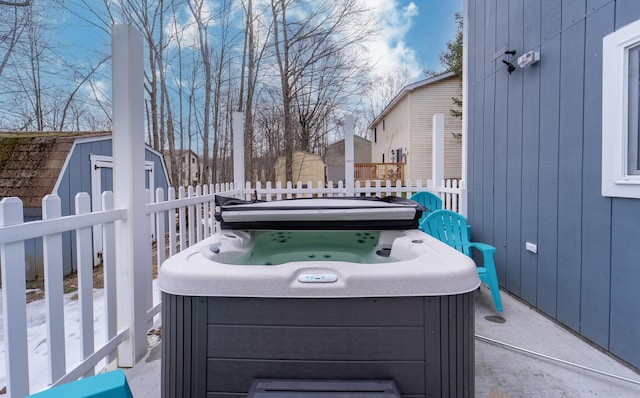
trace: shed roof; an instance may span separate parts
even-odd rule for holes
[[[109,136],[111,132],[102,132],[80,133],[75,132],[47,133],[0,133],[0,198],[9,197],[19,197],[23,202],[24,208],[41,207],[43,197],[51,193],[61,172],[68,154],[77,138]]]

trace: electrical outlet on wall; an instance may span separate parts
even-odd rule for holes
[[[537,253],[537,244],[532,243],[530,242],[526,242],[525,245],[526,250],[531,252],[533,253]]]

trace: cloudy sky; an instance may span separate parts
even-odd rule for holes
[[[463,0],[363,0],[369,9],[374,9],[378,33],[371,37],[368,47],[376,67],[377,75],[401,66],[408,69],[413,80],[423,77],[422,72],[423,68],[439,69],[439,54],[445,47],[445,43],[453,37],[455,30],[454,15],[456,11],[462,11]],[[62,33],[69,45],[83,48],[99,46],[108,51],[108,38],[104,32],[99,32],[93,27],[87,25],[67,14],[64,18],[57,18],[64,28]],[[76,2],[68,2],[68,6]]]
[[[455,29],[454,13],[462,10],[463,0],[359,0],[373,12],[373,22],[376,33],[370,36],[366,46],[375,78],[395,75],[402,69],[407,72],[407,79],[410,83],[424,78],[423,69],[440,70],[439,53],[446,48],[446,42],[454,37]],[[99,13],[91,13],[87,8],[100,9],[102,3],[91,0],[66,0],[62,2],[35,2],[41,11],[40,15],[48,21],[50,25],[44,33],[47,38],[46,46],[59,49],[55,54],[66,62],[60,64],[77,66],[77,80],[111,52],[109,20]],[[89,98],[95,97],[107,100],[110,96],[110,69],[107,62],[94,74],[93,85],[83,84],[81,92]],[[243,20],[241,7],[235,2],[235,24],[241,29]],[[185,9],[179,24],[188,24],[189,14]],[[210,7],[216,7],[219,0],[205,0]],[[55,70],[48,79],[56,80]],[[54,68],[58,60],[54,59],[50,68]],[[259,2],[265,2],[268,6],[268,0],[253,0]],[[216,41],[215,33],[210,44]]]
[[[454,13],[462,10],[464,0],[367,0],[367,4],[375,10],[380,22],[381,29],[380,34],[371,41],[370,48],[374,54],[379,54],[376,60],[377,70],[381,75],[387,70],[400,66],[406,67],[410,71],[411,80],[423,78],[422,70],[426,68],[440,70],[439,54],[445,47],[447,41],[453,38],[455,31]]]

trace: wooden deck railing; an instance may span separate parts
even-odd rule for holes
[[[394,181],[399,180],[404,181],[404,163],[355,163],[354,166],[355,181],[361,181],[372,180],[370,181],[381,180],[383,181],[388,180]]]

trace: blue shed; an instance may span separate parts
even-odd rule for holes
[[[640,71],[640,2],[636,0],[560,1],[465,0],[466,87],[468,212],[475,240],[489,242],[497,248],[495,257],[499,280],[502,287],[632,365],[640,368],[640,299],[640,262],[637,247],[640,235],[639,87]]]
[[[16,196],[23,201],[25,221],[42,220],[42,198],[48,194],[56,194],[60,197],[62,206],[62,216],[75,214],[75,196],[82,191],[92,196],[92,211],[101,209],[101,193],[112,189],[112,140],[110,131],[93,133],[0,133],[0,198]],[[157,188],[164,188],[165,196],[170,183],[163,155],[147,146],[145,153],[146,185],[152,192]],[[27,280],[33,280],[43,276],[42,239],[38,238],[25,242],[25,248],[27,263]],[[75,237],[73,232],[63,234],[63,258],[65,275],[76,271],[75,246]],[[101,253],[101,230],[94,227],[94,261],[99,262]]]

